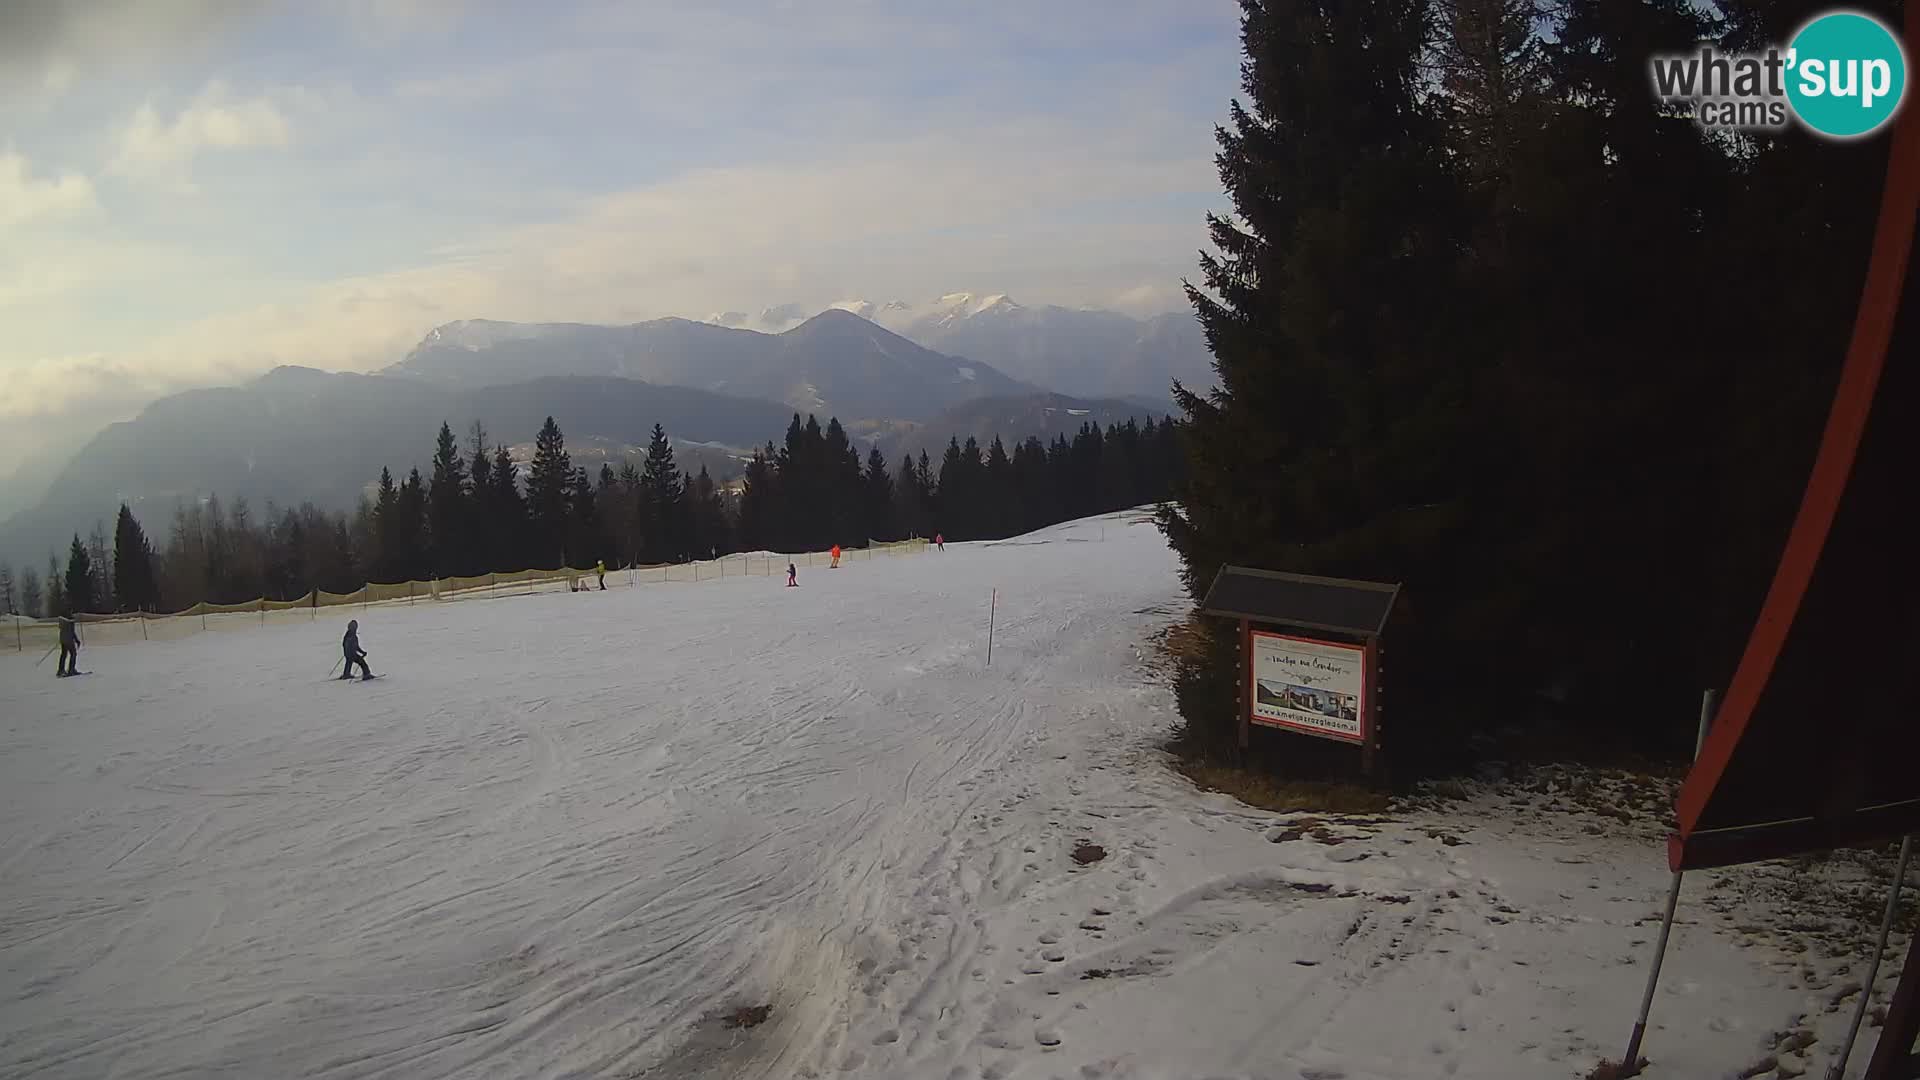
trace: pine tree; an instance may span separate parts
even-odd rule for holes
[[[142,528],[126,503],[120,506],[115,528],[113,580],[115,584],[115,610],[122,612],[139,611],[157,611],[158,597],[153,565],[153,550]]]
[[[690,548],[692,556],[697,559],[711,558],[730,549],[731,540],[725,510],[716,484],[703,463],[699,473],[686,483],[687,518],[689,524]]]
[[[763,450],[756,450],[745,467],[739,509],[738,540],[744,550],[770,550],[776,546],[777,520],[783,499],[777,488],[778,482],[777,453],[770,442]]]
[[[687,524],[683,482],[675,463],[672,446],[662,426],[655,423],[641,474],[640,508],[643,525],[643,561],[651,563],[675,562],[684,557],[687,534]]]
[[[94,611],[93,595],[94,581],[92,561],[87,549],[76,532],[72,540],[64,585],[66,607],[68,614],[79,614]]]
[[[1160,522],[1182,561],[1186,586],[1198,599],[1223,563],[1402,582],[1413,576],[1449,518],[1452,424],[1460,369],[1437,345],[1460,336],[1445,317],[1453,236],[1446,216],[1453,197],[1430,104],[1419,95],[1428,13],[1424,0],[1392,0],[1337,6],[1294,0],[1242,0],[1243,104],[1230,104],[1230,125],[1217,129],[1219,174],[1236,212],[1207,218],[1215,250],[1200,259],[1207,292],[1188,286],[1220,377],[1220,389],[1205,399],[1176,384],[1175,399],[1185,414],[1192,470]],[[1189,724],[1225,746],[1232,733],[1234,661],[1229,635],[1219,634],[1204,661],[1183,666],[1176,689]]]
[[[575,469],[569,488],[567,545],[565,553],[567,566],[576,569],[588,569],[602,557],[602,524],[592,483],[585,467]]]
[[[923,485],[915,460],[911,454],[904,455],[895,481],[894,508],[897,526],[904,537],[922,536],[922,521],[924,513]]]
[[[876,446],[870,448],[862,481],[864,492],[864,534],[869,539],[890,540],[898,537],[894,508],[894,484],[888,473],[885,458]]]
[[[1011,461],[1000,438],[996,433],[989,446],[981,479],[983,487],[980,511],[985,537],[997,539],[1014,534],[1017,519],[1015,513],[1017,503],[1013,496]]]
[[[536,438],[535,451],[527,481],[527,512],[533,544],[534,565],[544,568],[552,567],[556,561],[564,561],[568,518],[568,492],[573,470],[561,430],[549,415]]]
[[[437,438],[428,491],[428,528],[431,576],[438,578],[473,573],[470,545],[473,527],[469,509],[470,499],[467,487],[466,466],[449,425],[444,420]]]
[[[837,418],[831,416],[822,438],[822,479],[826,494],[825,533],[822,538],[827,546],[864,544],[867,534],[865,530],[864,489],[860,457]]]
[[[397,535],[399,542],[399,575],[396,580],[420,580],[430,576],[427,561],[427,502],[426,485],[417,468],[413,468],[400,486],[396,503],[399,525]]]
[[[389,468],[382,467],[373,509],[375,556],[371,571],[377,579],[385,581],[401,580],[403,576],[402,564],[405,558],[402,539],[403,519],[399,509],[398,491]]]
[[[527,510],[520,491],[518,468],[504,444],[497,444],[491,469],[492,493],[488,514],[491,558],[490,569],[496,571],[524,569],[529,565],[527,533],[529,528]]]

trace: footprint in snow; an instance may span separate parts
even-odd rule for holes
[[[1061,940],[1061,936],[1056,932],[1049,931],[1039,935],[1038,940],[1041,944],[1056,944]]]
[[[897,1043],[900,1037],[898,1031],[893,1029],[888,1029],[875,1036],[873,1041],[876,1046],[892,1044]]]
[[[1035,1037],[1038,1044],[1044,1047],[1055,1047],[1061,1044],[1061,1037],[1056,1031],[1046,1028],[1035,1031]]]

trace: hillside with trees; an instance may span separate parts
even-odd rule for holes
[[[1161,501],[1181,472],[1175,423],[1083,425],[1073,437],[1029,438],[1008,450],[1000,440],[953,439],[937,462],[923,452],[890,466],[876,446],[863,453],[836,418],[793,415],[783,439],[755,451],[738,486],[724,489],[704,466],[691,472],[678,463],[671,437],[656,423],[641,464],[603,462],[596,474],[573,462],[559,424],[546,417],[526,469],[476,421],[461,440],[444,421],[433,438],[430,471],[382,469],[374,493],[350,513],[215,497],[176,506],[157,546],[129,507],[122,505],[110,542],[103,525],[85,543],[76,533],[63,559],[50,554],[43,587],[37,569],[0,566],[6,610],[36,616],[75,612],[174,612],[204,601],[220,604],[296,599],[315,589],[348,594],[362,585],[522,570],[677,563],[743,551],[805,551],[940,534],[949,540],[998,539],[1078,516]]]
[[[1404,763],[1459,759],[1475,734],[1541,717],[1639,750],[1682,753],[1691,747],[1701,689],[1725,685],[1768,582],[1808,471],[1850,329],[1889,142],[1830,143],[1799,133],[1710,133],[1652,98],[1647,57],[1709,40],[1729,49],[1787,40],[1814,4],[1679,3],[1376,0],[1345,5],[1243,0],[1243,93],[1218,131],[1218,171],[1232,210],[1209,218],[1212,246],[1190,295],[1216,359],[1221,388],[1207,395],[1179,392],[1191,466],[1161,518],[1197,600],[1223,563],[1403,583],[1403,605],[1392,648],[1392,738]],[[1178,682],[1190,742],[1223,756],[1232,738],[1234,649],[1226,626],[1199,619]],[[1269,763],[1293,771],[1316,769],[1314,746]]]

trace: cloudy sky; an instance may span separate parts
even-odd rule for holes
[[[1203,212],[1221,205],[1210,138],[1237,80],[1236,6],[1229,0],[591,0],[334,0],[321,4],[220,0],[9,0],[0,7],[0,433],[0,461],[28,461],[181,386],[235,380],[283,362],[363,371],[395,360],[430,327],[457,318],[620,321],[852,298],[921,300],[955,290],[1007,292],[1021,300],[1169,311],[1203,241]]]

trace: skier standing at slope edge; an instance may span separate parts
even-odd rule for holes
[[[61,615],[58,621],[60,657],[58,664],[57,677],[65,677],[80,674],[77,669],[77,651],[79,644],[76,621],[69,615]]]
[[[937,533],[934,540],[937,551],[944,552],[944,538],[943,534]]]
[[[797,571],[794,563],[790,561],[787,571],[787,587],[797,587]]]
[[[366,653],[360,648],[357,635],[357,620],[350,620],[342,642],[345,666],[339,678],[343,680],[351,678],[353,669],[356,664],[360,667],[362,680],[374,678],[366,663]]]

